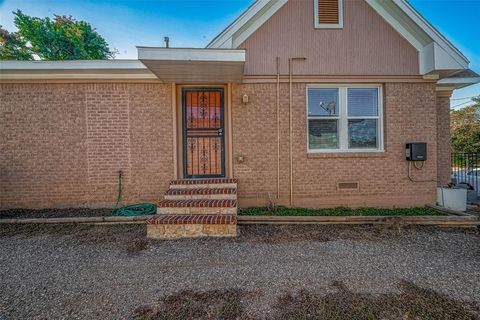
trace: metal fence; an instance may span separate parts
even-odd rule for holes
[[[459,186],[464,187],[470,190],[475,191],[477,196],[480,196],[480,153],[452,153],[452,181],[455,185]]]

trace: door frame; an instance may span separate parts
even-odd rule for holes
[[[211,89],[223,89],[223,119],[224,132],[223,136],[224,142],[224,177],[229,178],[233,177],[232,155],[233,151],[232,147],[231,104],[231,84],[187,84],[189,85],[175,84],[175,88],[174,93],[176,98],[171,100],[174,102],[176,111],[174,115],[175,119],[174,137],[176,149],[176,156],[174,160],[174,179],[197,179],[195,178],[187,178],[184,168],[184,126],[183,111],[184,107],[183,102],[183,89],[202,89],[206,90]]]

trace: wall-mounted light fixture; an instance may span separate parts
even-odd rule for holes
[[[244,93],[242,96],[242,100],[243,104],[247,104],[249,101],[249,97],[248,95]]]
[[[240,154],[239,153],[236,157],[237,162],[240,163],[244,163],[245,159],[244,155]]]

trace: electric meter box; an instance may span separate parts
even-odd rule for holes
[[[413,143],[407,143],[406,146],[406,160],[411,161],[423,161],[427,160],[427,143],[421,142],[415,142]]]

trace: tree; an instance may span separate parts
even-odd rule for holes
[[[82,21],[77,21],[70,16],[64,16],[54,15],[54,19],[32,17],[25,14],[18,9],[14,14],[15,15],[14,22],[19,31],[13,35],[26,47],[27,43],[29,50],[43,60],[84,60],[105,59],[114,58],[115,52],[110,49],[107,43],[95,30],[88,22]],[[9,58],[9,55],[0,56],[1,59],[30,60],[27,56],[18,51],[14,51],[13,58]]]
[[[26,41],[20,37],[17,33],[11,33],[4,29],[0,26],[0,60],[33,60],[32,52],[27,46]]]
[[[480,96],[472,99],[476,104],[457,110],[451,111],[451,124],[452,146],[452,152],[480,152]]]

